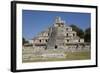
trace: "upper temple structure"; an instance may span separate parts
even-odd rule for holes
[[[72,27],[68,26],[65,22],[66,21],[61,20],[61,18],[57,16],[52,26],[39,33],[37,36],[32,39],[33,48],[34,47],[48,49],[73,49],[73,50],[77,48],[78,47],[83,47],[84,43],[84,39],[79,37],[78,35],[77,37],[77,32],[73,31]]]

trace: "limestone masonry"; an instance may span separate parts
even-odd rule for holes
[[[40,33],[35,37],[31,40],[31,42],[34,48],[38,48],[51,49],[61,49],[72,50],[76,50],[77,48],[88,47],[89,49],[90,46],[85,44],[84,39],[79,37],[78,35],[77,37],[77,32],[76,32],[71,29],[73,28],[69,26],[64,22],[66,21],[61,20],[61,18],[60,17],[56,17],[55,21],[53,25],[54,26],[49,27],[45,30]]]

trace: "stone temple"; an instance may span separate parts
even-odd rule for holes
[[[61,20],[61,18],[57,16],[52,26],[48,27],[48,28],[41,32],[35,37],[32,39],[32,41],[33,47],[37,48],[52,49],[67,49],[74,50],[78,48],[82,48],[84,45],[84,39],[79,37],[78,35],[77,37],[77,32],[73,31],[72,27],[71,27],[64,22],[66,21]]]
[[[54,61],[72,60],[77,60],[90,59],[91,57],[91,50],[90,43],[86,42],[84,42],[84,39],[79,37],[78,35],[77,37],[77,32],[74,31],[69,25],[64,22],[66,21],[61,20],[61,18],[60,17],[56,17],[56,19],[55,19],[53,24],[49,27],[45,29],[41,32],[36,35],[37,36],[30,40],[29,39],[29,43],[24,44],[22,50],[22,61],[23,63],[32,62]]]

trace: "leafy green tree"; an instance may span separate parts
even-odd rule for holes
[[[69,26],[71,26],[73,30],[77,32],[77,36],[81,37],[79,38],[84,38],[84,31],[77,26],[73,24],[71,25]]]
[[[91,29],[89,28],[88,27],[85,31],[85,33],[84,38],[85,42],[91,42]]]
[[[22,41],[23,46],[25,43],[29,43],[28,42],[23,36]]]

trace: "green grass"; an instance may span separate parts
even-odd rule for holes
[[[90,59],[91,58],[90,55],[91,55],[90,52],[67,52],[66,55],[66,59],[69,60],[79,60]]]
[[[32,62],[39,62],[52,61],[65,61],[69,60],[67,61],[72,60],[84,60],[91,59],[91,54],[89,50],[88,52],[86,51],[82,52],[65,52],[66,57],[64,58],[48,58],[44,59],[41,57],[32,58],[31,60],[23,60],[23,63]]]

